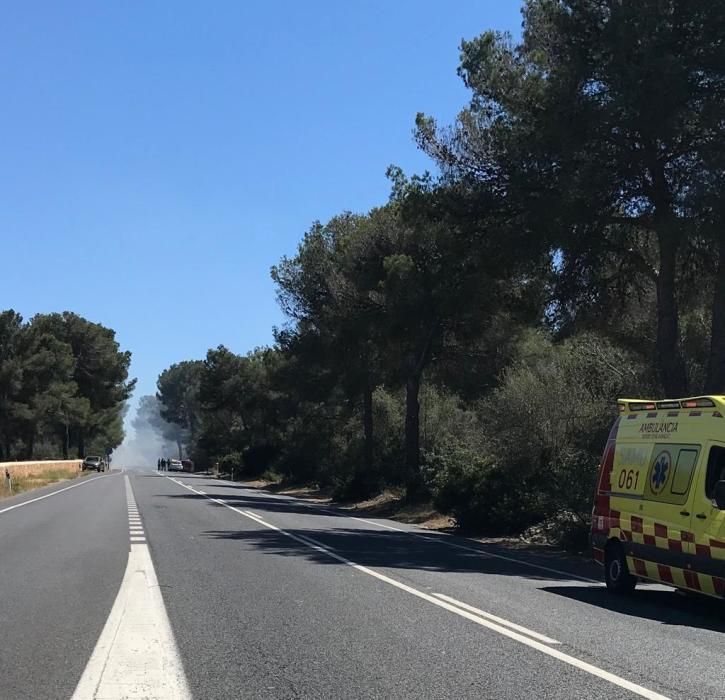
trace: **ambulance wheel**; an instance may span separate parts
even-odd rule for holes
[[[610,592],[620,595],[625,595],[631,593],[635,588],[637,579],[629,573],[624,551],[621,545],[617,542],[612,542],[607,546],[605,554],[605,580],[607,588]]]

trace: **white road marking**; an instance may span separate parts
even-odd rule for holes
[[[91,478],[79,483],[68,486],[48,494],[31,499],[8,507],[0,510],[0,514],[5,513],[32,503],[54,496],[71,489],[86,485],[96,480],[108,477],[109,476],[115,476],[118,474],[104,474],[104,475]]]
[[[394,527],[384,523],[377,522],[354,516],[347,516],[354,520],[362,522],[394,531],[407,533],[412,534],[416,534],[405,530],[401,528]],[[331,510],[326,512],[332,512]]]
[[[509,628],[548,644],[559,645],[560,642],[523,626],[519,625],[470,605],[451,597],[438,593],[434,593],[433,595],[451,604],[487,619],[495,623]]]
[[[413,531],[395,527],[386,524],[365,519],[354,516],[348,516],[355,520],[376,526],[395,531],[408,534],[414,537],[444,544],[454,548],[478,554],[483,557],[493,558],[511,562],[555,574],[587,582],[603,585],[602,581],[579,575],[543,565],[490,552],[446,540],[447,535],[427,535]]]
[[[634,683],[598,667],[515,631],[508,626],[503,626],[462,608],[435,597],[367,567],[356,563],[338,554],[327,546],[308,537],[294,534],[276,526],[249,512],[245,512],[219,499],[206,495],[205,498],[224,506],[237,513],[325,555],[392,586],[471,621],[556,659],[649,700],[669,700],[666,696]],[[198,494],[196,489],[182,482],[176,483]]]
[[[131,544],[127,566],[121,586],[109,616],[71,700],[118,700],[131,697],[164,700],[186,700],[191,698],[182,663],[165,608],[147,544]],[[132,494],[128,476],[124,476],[127,493]],[[131,541],[145,542],[144,538],[131,537]]]
[[[392,526],[385,523],[370,520],[325,508],[312,503],[305,502],[301,499],[277,494],[265,494],[265,497],[298,501],[303,501],[303,505],[311,509],[326,513],[338,517],[345,517],[381,528],[406,534],[410,536],[443,544],[458,549],[474,553],[480,556],[508,561],[513,563],[570,578],[604,586],[601,580],[579,575],[566,571],[516,558],[494,553],[470,546],[463,545],[449,540],[450,536],[443,533],[437,534],[424,534],[411,530]],[[180,485],[187,486],[183,482],[177,481]]]

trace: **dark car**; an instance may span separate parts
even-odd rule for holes
[[[91,469],[100,472],[105,470],[105,462],[103,458],[99,456],[89,456],[84,459],[82,466],[83,470]]]

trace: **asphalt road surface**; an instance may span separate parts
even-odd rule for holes
[[[347,513],[197,475],[126,468],[0,501],[0,696],[1,700],[59,698],[470,698],[725,698],[725,609],[717,601],[688,597],[659,586],[641,586],[631,599],[615,599],[604,590],[598,569],[565,558],[497,548],[384,520],[349,517]]]

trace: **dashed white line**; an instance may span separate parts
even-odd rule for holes
[[[497,616],[465,603],[449,596],[435,592],[433,595],[447,602],[491,621],[495,623],[509,628],[545,643],[559,646],[560,642],[530,629]]]
[[[144,537],[132,537],[128,562],[121,586],[106,623],[71,700],[117,700],[135,697],[187,700],[191,698],[180,655],[173,635],[148,547]],[[126,489],[132,501],[131,485],[126,475]]]

